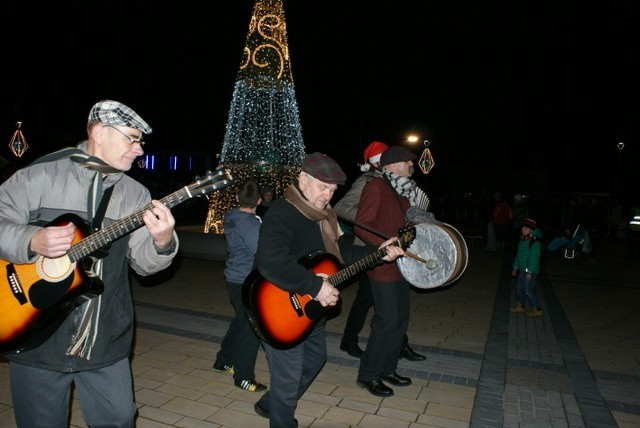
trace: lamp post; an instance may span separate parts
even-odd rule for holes
[[[411,134],[407,136],[407,142],[410,144],[414,144],[418,142],[419,140],[419,136],[415,135],[416,134]]]
[[[618,158],[618,187],[617,191],[618,195],[618,200],[621,200],[622,194],[621,194],[622,172],[622,150],[624,149],[625,143],[621,141],[619,141],[616,146],[618,150],[619,155]]]

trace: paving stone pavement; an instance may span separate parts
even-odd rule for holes
[[[487,253],[481,240],[470,246],[468,265],[461,279],[449,287],[414,291],[408,336],[413,348],[428,357],[422,362],[400,361],[399,372],[413,378],[412,386],[395,389],[395,397],[374,397],[355,384],[359,361],[339,350],[340,336],[358,283],[351,284],[342,290],[342,310],[327,320],[328,363],[300,401],[296,415],[302,427],[640,427],[640,281],[640,260],[629,257],[623,242],[596,241],[594,261],[569,261],[556,254],[546,254],[539,283],[543,304],[543,317],[533,318],[508,312],[514,301],[514,288],[510,275],[511,250]],[[268,427],[268,421],[254,413],[253,406],[259,395],[236,388],[230,375],[210,370],[233,312],[222,276],[223,262],[181,256],[168,271],[148,278],[135,278],[133,288],[137,319],[136,339],[132,359],[136,399],[139,410],[137,427]],[[15,427],[8,385],[8,364],[0,358],[0,427]],[[257,381],[269,384],[269,374],[263,351],[259,352],[256,368]],[[73,401],[70,426],[85,427],[77,398]],[[365,346],[369,330],[366,326],[361,335],[361,346]]]

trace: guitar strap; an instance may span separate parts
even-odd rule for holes
[[[76,147],[68,147],[57,151],[44,155],[32,162],[31,165],[58,160],[64,158],[70,158],[75,162],[82,164],[90,169],[105,173],[118,172],[123,172],[108,165],[103,161],[97,157],[91,156],[82,150]]]
[[[115,185],[106,189],[103,194],[101,201],[96,212],[93,217],[91,221],[91,233],[98,231],[102,228],[102,222],[104,218],[109,201]],[[99,259],[104,258],[108,253],[110,245],[104,245],[91,254],[93,256]]]
[[[91,224],[92,228],[92,232],[102,229],[102,223],[106,210],[108,204],[115,185],[105,190],[103,193],[100,204],[93,217]]]

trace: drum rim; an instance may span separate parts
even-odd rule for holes
[[[449,275],[442,284],[431,287],[422,287],[413,283],[406,278],[404,274],[411,276],[407,270],[408,268],[401,258],[398,261],[398,267],[403,277],[413,286],[420,289],[434,289],[447,286],[458,280],[464,273],[468,265],[468,261],[469,253],[466,241],[461,233],[453,226],[447,223],[436,223],[424,222],[413,225],[416,227],[423,225],[438,227],[444,234],[453,246],[456,252],[455,257],[455,262]]]
[[[456,247],[465,249],[463,250],[464,256],[465,257],[456,257],[456,269],[453,271],[456,272],[460,267],[458,275],[454,278],[450,278],[443,286],[449,285],[459,279],[467,268],[469,255],[467,246],[464,237],[456,228],[451,225],[446,223],[442,223],[441,226],[446,226],[446,228],[454,232],[457,239],[453,239],[458,241],[458,245]],[[464,258],[464,266],[462,266],[462,259]]]

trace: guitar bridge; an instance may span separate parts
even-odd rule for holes
[[[292,307],[298,316],[299,317],[300,317],[304,316],[304,312],[303,312],[301,304],[296,294],[294,293],[289,293],[289,299]]]
[[[13,295],[20,304],[20,305],[24,305],[28,302],[22,286],[13,264],[9,264],[7,267],[7,279],[11,289]]]

